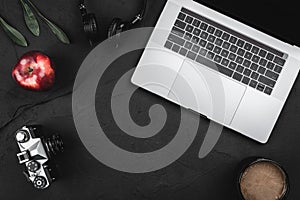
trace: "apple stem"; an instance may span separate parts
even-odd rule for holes
[[[30,75],[33,71],[33,69],[30,65],[27,69],[28,73],[30,73]]]

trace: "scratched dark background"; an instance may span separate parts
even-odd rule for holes
[[[34,37],[27,29],[23,20],[23,14],[18,0],[0,0],[0,15],[25,35],[31,45],[26,48],[15,46],[0,29],[0,200],[30,199],[34,200],[43,199],[71,200],[75,199],[108,200],[128,199],[133,200],[151,199],[194,200],[198,199],[229,200],[238,199],[236,187],[236,176],[239,164],[242,160],[250,156],[259,156],[271,158],[282,164],[289,174],[291,188],[288,200],[300,199],[299,187],[300,183],[300,136],[299,132],[300,116],[300,108],[299,104],[300,94],[300,82],[297,80],[268,144],[261,145],[230,130],[225,129],[218,143],[211,154],[204,159],[198,159],[197,155],[209,123],[205,118],[200,121],[198,134],[194,142],[187,152],[177,161],[171,165],[159,171],[146,174],[129,174],[118,172],[103,165],[93,158],[86,150],[82,144],[76,132],[72,117],[71,100],[71,92],[76,73],[82,62],[91,49],[81,29],[81,18],[77,7],[78,1],[74,0],[39,1],[32,0],[41,11],[66,31],[73,43],[68,46],[61,44],[50,32],[47,26],[41,23],[41,37]],[[61,134],[65,143],[65,152],[56,158],[56,164],[58,179],[49,189],[42,191],[36,191],[25,179],[22,174],[23,167],[18,164],[16,156],[18,149],[14,139],[14,131],[26,124],[40,124]],[[299,9],[296,1],[285,2],[277,0],[270,1],[265,0],[240,1],[236,0],[202,0],[201,2],[262,30],[283,40],[300,46]],[[40,93],[26,91],[15,84],[11,77],[12,68],[22,54],[31,50],[41,50],[50,56],[56,63],[57,82],[54,88],[48,92]],[[141,0],[85,0],[90,11],[95,12],[100,26],[99,41],[104,40],[110,21],[115,17],[120,17],[127,20],[131,19],[140,8]],[[180,109],[176,106],[150,94],[142,90],[138,90],[132,98],[130,104],[132,118],[141,125],[148,123],[148,106],[160,102],[170,114],[168,118],[167,131],[159,138],[170,137],[175,133],[179,121]],[[138,26],[154,26],[166,1],[162,0],[149,0],[145,20]],[[136,65],[141,52],[134,52],[119,59],[113,64],[117,74],[119,65],[121,70],[129,69]],[[101,105],[97,104],[98,112],[101,112]],[[117,76],[112,76],[111,85]],[[103,89],[101,93],[109,93]],[[107,90],[113,88],[108,85]]]

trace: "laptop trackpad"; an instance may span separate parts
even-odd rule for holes
[[[182,106],[207,116],[208,118],[221,124],[229,125],[231,122],[246,89],[243,85],[220,74],[214,70],[205,66],[192,61],[186,60],[183,64],[173,85],[169,93],[168,97]]]

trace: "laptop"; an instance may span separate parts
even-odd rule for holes
[[[151,36],[145,50],[131,79],[132,83],[192,111],[196,112],[221,125],[225,126],[261,143],[266,143],[270,137],[272,131],[286,101],[299,72],[300,66],[300,48],[286,43],[233,19],[192,0],[168,0]]]

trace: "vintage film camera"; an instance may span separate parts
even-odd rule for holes
[[[17,154],[18,159],[20,164],[25,164],[26,169],[23,173],[28,181],[32,182],[34,187],[38,189],[44,189],[50,186],[50,185],[55,179],[48,165],[49,161],[52,157],[58,153],[63,151],[63,143],[61,137],[58,135],[53,135],[49,138],[37,137],[42,131],[42,126],[24,126],[16,132],[15,137],[19,148],[21,152]]]

